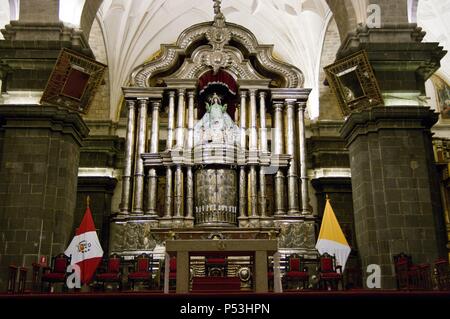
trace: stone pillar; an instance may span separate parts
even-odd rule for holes
[[[174,133],[175,123],[175,91],[169,91],[169,95],[168,116],[168,122],[167,135],[166,146],[166,150],[171,150],[173,146]]]
[[[248,200],[247,193],[247,174],[245,166],[240,166],[239,171],[239,227],[247,227],[248,217],[247,204]],[[241,149],[245,157],[246,145],[246,126],[247,128],[246,120],[247,98],[247,91],[241,91],[240,94],[241,99],[240,108],[240,143]]]
[[[440,67],[440,61],[445,53],[438,43],[421,43],[426,33],[414,24],[400,23],[390,24],[405,7],[406,0],[400,1],[394,5],[388,0],[376,0],[385,9],[390,7],[390,12],[382,17],[382,27],[370,29],[363,27],[356,29],[350,40],[344,43],[337,54],[338,59],[344,58],[357,51],[366,50],[370,64],[374,71],[384,102],[384,107],[375,107],[363,109],[358,105],[355,106],[357,112],[350,114],[341,130],[341,136],[346,139],[349,150],[352,181],[356,236],[363,269],[369,264],[381,264],[382,280],[382,289],[396,288],[393,260],[393,255],[402,252],[412,255],[414,263],[432,262],[436,257],[445,254],[445,243],[440,201],[432,156],[431,137],[430,129],[437,120],[437,116],[426,107],[421,96],[425,94],[425,81]],[[406,11],[403,18],[406,23]]]
[[[258,205],[257,180],[257,174],[255,165],[251,165],[248,172],[249,196],[250,205],[249,210],[249,218],[250,224],[254,227],[259,226]],[[258,150],[257,122],[257,109],[256,96],[257,90],[253,89],[249,89],[250,101],[250,121],[249,125],[250,131],[249,148],[250,158],[253,158],[256,154]]]
[[[147,109],[148,99],[138,99],[139,109],[138,116],[137,139],[137,143],[135,155],[135,163],[134,186],[134,200],[132,213],[137,214],[143,214],[143,205],[144,183],[144,170],[143,161],[140,155],[145,152],[146,137],[147,129]]]
[[[241,147],[244,151],[246,148],[246,119],[247,115],[246,114],[247,102],[246,98],[247,96],[247,92],[245,91],[241,91],[240,94],[241,98],[240,111],[240,127],[241,131],[240,140]]]
[[[126,104],[128,108],[127,131],[126,130],[125,153],[125,162],[124,171],[122,177],[122,194],[120,208],[120,214],[128,215],[130,210],[131,186],[132,170],[134,161],[133,160],[133,156],[135,141],[135,100],[127,100]]]
[[[249,150],[251,152],[256,152],[258,147],[257,123],[257,114],[256,95],[256,91],[255,89],[251,89],[250,91],[249,89],[250,99],[250,123],[249,127],[250,129]]]
[[[194,222],[194,180],[193,175],[192,166],[188,166],[186,169],[186,210],[185,225],[193,228]],[[193,154],[192,154],[194,143],[194,103],[195,91],[188,91],[188,134],[186,152],[190,153],[191,159]]]
[[[286,143],[286,153],[290,155],[291,158],[287,174],[287,184],[288,188],[287,192],[288,200],[288,214],[295,215],[299,213],[298,188],[297,158],[295,148],[296,144],[295,138],[296,134],[295,129],[295,113],[294,111],[295,105],[293,100],[285,100],[286,123],[287,123],[285,139]]]
[[[147,208],[146,215],[156,218],[158,214],[156,210],[157,190],[158,178],[157,173],[155,168],[150,168],[148,173]],[[161,104],[160,101],[152,101],[152,123],[151,128],[150,153],[158,153],[159,137],[159,112]]]
[[[0,109],[1,122],[0,127],[0,234],[0,290],[5,291],[9,265],[14,264],[31,268],[31,264],[38,261],[40,256],[50,257],[64,251],[72,238],[72,230],[77,191],[77,175],[81,145],[89,130],[79,114],[59,107],[36,105],[2,105]]]
[[[266,106],[265,102],[266,102],[267,93],[263,91],[261,91],[260,93],[259,91],[260,103],[260,152],[266,153],[268,150],[267,132],[266,123]]]
[[[283,154],[284,150],[283,127],[283,104],[279,102],[275,102],[273,106],[274,110],[274,124],[272,144],[274,156],[278,155]],[[285,179],[284,172],[279,168],[275,176],[275,183],[274,187],[275,199],[275,210],[274,215],[278,215],[278,216],[286,214],[285,197]]]
[[[0,64],[0,78],[4,91],[34,91],[39,92],[44,90],[57,58],[62,48],[68,48],[93,58],[93,54],[81,30],[68,27],[59,20],[59,0],[21,0],[19,19],[10,21],[1,31],[4,38],[0,47],[0,56],[9,58]]]
[[[397,288],[393,262],[393,255],[403,252],[412,256],[414,263],[430,263],[443,254],[441,210],[432,153],[430,128],[438,120],[438,115],[424,107],[395,106],[397,107],[375,107],[350,115],[341,130],[342,137],[346,139],[350,157],[356,237],[364,270],[370,264],[377,264],[381,266],[381,289]]]
[[[306,147],[306,143],[305,124],[304,117],[306,106],[306,102],[298,102],[298,131],[299,137],[298,141],[299,149],[300,180],[301,204],[301,210],[302,214],[307,215],[312,214],[309,202],[309,191],[308,189],[309,181],[307,173],[307,169],[306,156],[307,152]]]
[[[259,195],[259,205],[261,221],[265,226],[270,226],[271,222],[267,218],[267,208],[266,179],[266,171],[265,167],[261,166],[259,172],[259,188],[260,186]],[[267,138],[266,119],[266,101],[267,93],[263,91],[259,92],[260,104],[260,154],[264,154],[268,152]]]
[[[174,193],[174,225],[180,228],[183,224],[184,216],[184,177],[183,171],[181,165],[177,165],[175,170]],[[184,146],[184,142],[185,106],[185,89],[178,89],[178,98],[177,121],[176,144],[176,151],[182,151]]]
[[[167,166],[166,171],[165,197],[164,215],[160,222],[160,227],[170,227],[173,213],[173,169]],[[169,91],[168,119],[167,137],[166,144],[166,151],[170,151],[173,146],[173,136],[175,124],[175,91]]]
[[[176,148],[181,149],[184,147],[184,141],[185,119],[185,90],[183,89],[178,89],[178,98],[177,119],[176,140]]]

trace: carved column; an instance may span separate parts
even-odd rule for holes
[[[156,169],[153,168],[149,169],[148,180],[147,205],[146,215],[157,217],[156,205],[157,195],[157,185],[158,181]],[[150,153],[158,153],[159,135],[159,112],[161,104],[160,101],[152,101],[152,123],[151,128]]]
[[[245,91],[241,91],[240,94],[241,98],[240,113],[240,127],[241,131],[240,140],[241,147],[244,151],[246,148],[246,115],[247,101],[246,103],[247,92]]]
[[[306,154],[306,143],[305,126],[304,115],[306,107],[306,102],[298,102],[298,120],[299,142],[299,160],[300,170],[301,192],[302,206],[301,208],[302,214],[312,214],[311,209],[309,203],[309,197],[308,184],[309,182],[307,174]]]
[[[146,137],[147,127],[147,109],[148,99],[138,99],[139,107],[138,117],[137,140],[137,145],[135,155],[135,166],[134,199],[134,204],[133,213],[139,214],[143,214],[143,201],[144,179],[144,172],[143,161],[140,155],[145,152]]]
[[[241,166],[239,173],[239,222],[240,226],[246,226],[247,212],[247,200],[248,202],[247,193],[247,179],[245,166]],[[247,95],[247,91],[241,91],[240,94],[241,99],[240,110],[240,145],[245,157],[246,143],[246,121]]]
[[[183,223],[184,215],[184,200],[183,187],[184,183],[183,178],[183,171],[181,165],[177,165],[175,170],[174,201],[174,222],[180,227]],[[176,145],[176,149],[182,151],[184,146],[184,142],[185,104],[185,89],[178,89],[178,98],[177,121]]]
[[[250,96],[250,135],[249,150],[252,151],[257,151],[258,144],[257,127],[257,115],[256,94],[256,90],[254,89],[249,90]]]
[[[250,131],[249,151],[251,158],[256,154],[258,145],[257,128],[257,116],[256,93],[256,89],[249,89],[250,99],[250,121],[249,125]],[[257,176],[256,169],[255,165],[251,165],[249,171],[248,175],[249,183],[249,189],[250,209],[249,216],[252,220],[253,217],[253,225],[256,226],[260,223],[256,220],[258,217],[258,211],[257,204],[258,206],[257,189]]]
[[[129,214],[130,207],[131,185],[131,178],[133,163],[133,158],[132,158],[135,142],[135,100],[126,100],[126,104],[128,108],[128,117],[126,134],[125,155],[125,161],[124,172],[122,178],[122,194],[121,198],[120,211],[121,214]]]
[[[288,214],[299,214],[298,187],[297,158],[296,159],[295,143],[296,136],[295,127],[295,113],[294,111],[295,105],[293,100],[285,100],[286,108],[286,117],[287,121],[286,134],[285,138],[286,140],[286,153],[290,155],[291,157],[290,163],[287,174],[288,198]]]
[[[273,145],[273,153],[276,157],[276,155],[283,154],[284,150],[283,129],[283,104],[275,101],[274,106],[274,125],[272,145]],[[285,179],[284,172],[279,168],[275,176],[275,183],[274,187],[275,197],[275,215],[283,215],[286,213],[285,202]]]
[[[265,101],[267,94],[263,91],[259,92],[260,104],[260,153],[267,153],[267,142],[266,121],[266,110]],[[260,215],[263,219],[267,217],[266,206],[266,183],[265,168],[262,166],[260,166],[259,175],[259,184],[260,188],[259,195],[259,207]]]
[[[267,131],[266,124],[266,106],[265,102],[266,102],[267,93],[263,91],[262,90],[259,94],[260,100],[260,151],[264,153],[268,151]]]
[[[178,99],[177,118],[177,122],[176,143],[176,147],[182,149],[184,146],[184,141],[185,119],[185,89],[178,89]]]
[[[186,218],[188,225],[186,226],[193,226],[194,214],[193,215],[194,205],[194,183],[192,167],[188,166],[186,170]],[[195,95],[194,91],[188,91],[188,127],[187,150],[189,153],[193,151],[194,141],[194,99]]]
[[[160,222],[160,226],[170,226],[170,219],[172,218],[173,208],[173,171],[171,167],[167,167],[166,170],[165,200],[165,205],[164,218]],[[173,145],[173,135],[175,123],[175,91],[169,91],[168,119],[168,124],[166,146],[166,151],[172,150]]]

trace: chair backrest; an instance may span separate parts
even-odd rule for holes
[[[300,256],[299,256],[296,254],[289,256],[289,271],[303,271],[303,269],[301,267],[301,261]]]
[[[58,273],[66,273],[67,266],[69,265],[70,261],[70,257],[68,257],[63,254],[56,255],[58,256],[53,257],[53,272]]]
[[[329,255],[328,253],[324,253],[321,257],[320,255],[320,266],[321,272],[335,272],[335,263],[334,256]]]
[[[449,273],[449,263],[446,259],[442,258],[440,258],[436,260],[434,264],[435,266],[435,270],[439,276],[445,275]]]
[[[218,265],[225,266],[226,264],[226,258],[220,257],[207,257],[206,259],[206,263],[209,265]]]
[[[116,254],[112,254],[109,258],[108,260],[107,267],[107,272],[110,273],[118,273],[120,272],[120,268],[121,260],[120,256]]]
[[[149,255],[144,253],[144,254],[139,255],[136,260],[136,271],[139,272],[148,272],[150,267],[150,257]]]
[[[394,264],[397,266],[398,265],[400,266],[406,264],[408,268],[409,267],[412,265],[412,257],[402,252],[403,253],[398,254],[393,256],[394,260]]]
[[[176,272],[176,258],[174,257],[170,259],[170,272]]]

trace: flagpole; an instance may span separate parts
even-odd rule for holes
[[[83,292],[88,292],[87,286],[85,282],[82,281],[82,283],[80,291]],[[90,208],[90,197],[91,196],[87,195],[86,200],[86,209]],[[81,277],[80,279],[84,278],[84,274],[83,272],[85,271],[85,267],[81,267],[80,275]],[[85,237],[85,234],[84,235]]]

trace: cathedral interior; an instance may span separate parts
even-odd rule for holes
[[[0,1],[0,290],[6,289],[9,264],[29,267],[43,256],[49,259],[65,250],[85,213],[87,195],[105,257],[115,253],[128,261],[145,252],[162,265],[168,241],[217,241],[223,251],[227,241],[277,240],[277,251],[282,259],[295,253],[314,265],[319,255],[315,247],[326,201],[328,197],[351,249],[346,269],[359,269],[363,279],[368,265],[380,264],[382,288],[396,288],[393,255],[404,253],[413,256],[416,263],[432,263],[438,258],[450,258],[450,57],[446,52],[450,46],[450,1],[412,0],[251,0],[133,1],[117,0],[42,0],[38,8],[32,0]],[[61,98],[48,102],[56,87],[48,79],[63,69],[61,50],[82,57],[67,63],[92,66],[92,74],[107,66],[100,80],[81,89],[89,100],[67,98],[72,92],[63,86]],[[228,275],[246,278],[259,257],[229,253]],[[189,270],[201,276],[209,273],[200,260],[205,256],[192,254]],[[74,103],[86,102],[86,109],[72,109]],[[85,74],[77,68],[69,75]]]

